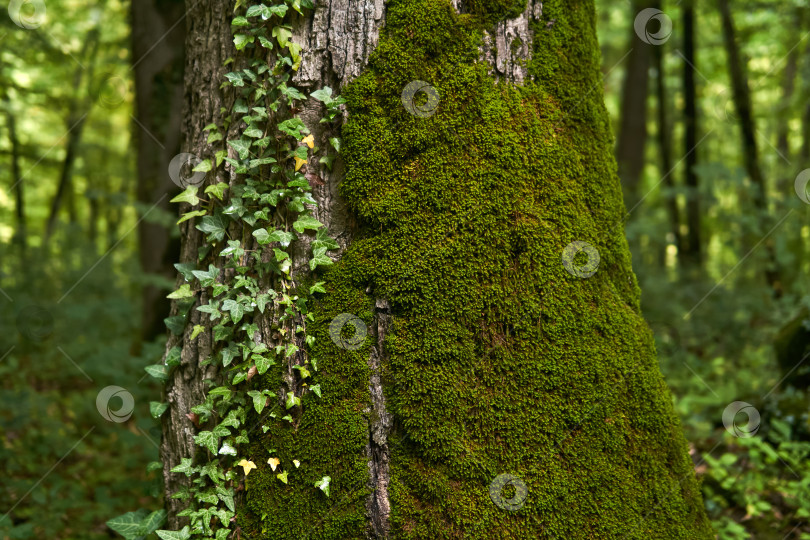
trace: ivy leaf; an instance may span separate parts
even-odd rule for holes
[[[156,419],[160,417],[168,408],[168,404],[159,402],[151,401],[149,405],[150,407],[150,413],[152,417]]]
[[[231,364],[234,358],[238,357],[240,354],[237,345],[234,343],[230,343],[227,347],[222,349],[223,366],[226,367]]]
[[[257,468],[255,464],[251,461],[244,459],[243,459],[237,464],[242,467],[243,467],[245,476],[247,476],[252,469],[256,469]]]
[[[331,476],[325,476],[314,484],[314,485],[323,491],[326,496],[329,497],[330,493],[329,489],[331,481]]]
[[[314,385],[309,387],[311,391],[317,395],[320,399],[322,397],[321,392],[320,384],[316,385]]]
[[[215,215],[213,216],[206,216],[202,218],[201,223],[196,225],[196,228],[208,235],[207,239],[209,242],[214,241],[223,241],[228,223],[222,215]]]
[[[221,486],[216,486],[217,495],[221,501],[222,500],[230,511],[235,511],[234,497],[233,488],[228,489]]]
[[[250,24],[248,20],[245,17],[241,16],[237,16],[239,17],[235,17],[231,22],[231,25],[237,27],[245,26],[249,26]]]
[[[234,323],[238,323],[242,319],[244,312],[244,306],[232,299],[229,299],[224,301],[222,305],[222,309],[229,312]]]
[[[205,188],[204,193],[208,194],[212,194],[212,195],[220,200],[223,200],[225,190],[229,187],[225,182],[220,182],[215,185],[210,185]]]
[[[190,340],[194,340],[197,336],[205,330],[205,327],[201,325],[194,325],[192,333],[190,337]]]
[[[262,391],[253,390],[246,393],[253,399],[254,408],[259,415],[264,408],[266,403],[267,397]]]
[[[306,126],[299,118],[292,118],[287,120],[286,120],[277,125],[278,129],[286,134],[294,137],[299,140],[303,139],[305,135],[310,133],[309,129]]]
[[[177,263],[173,265],[178,271],[183,276],[186,281],[191,281],[194,277],[191,272],[196,269],[196,265],[193,263]]]
[[[296,396],[295,396],[293,392],[287,392],[287,396],[286,403],[285,402],[286,409],[289,409],[295,406],[300,405],[300,398]]]
[[[160,364],[151,365],[144,368],[147,373],[151,376],[163,382],[167,381],[169,377],[168,369],[166,365]]]
[[[203,431],[194,437],[195,443],[208,449],[212,454],[216,455],[218,448],[217,449],[218,438],[210,431]]]
[[[161,470],[162,468],[162,463],[159,461],[152,461],[147,465],[146,470],[147,473],[157,470]]]
[[[173,299],[177,299],[193,297],[194,294],[191,290],[189,284],[183,284],[180,288],[166,296],[166,298]]]
[[[277,474],[277,478],[285,484],[288,484],[288,473],[289,472],[285,471],[284,472]]]
[[[166,511],[162,509],[152,512],[139,523],[139,532],[140,536],[145,537],[149,535],[165,522],[167,515]]]
[[[176,224],[179,224],[184,222],[195,217],[203,216],[207,214],[207,210],[200,210],[194,211],[184,213],[180,220],[177,221]]]
[[[286,47],[292,34],[291,30],[287,27],[283,26],[275,26],[272,31],[272,37],[276,38],[279,44],[282,48]]]
[[[226,442],[225,442],[219,450],[218,453],[220,455],[227,455],[236,456],[237,452],[235,448],[230,445]],[[215,505],[216,501],[214,501]]]
[[[322,286],[326,283],[323,281],[319,281],[309,288],[309,291],[310,295],[314,294],[315,292],[326,293],[326,289]]]
[[[330,104],[333,100],[332,95],[332,89],[328,86],[311,93],[310,96],[315,99],[322,102],[326,105]]]
[[[235,34],[233,41],[235,46],[237,50],[241,50],[245,48],[248,43],[252,43],[255,38],[251,35],[239,34]]]
[[[312,216],[302,216],[293,223],[293,228],[300,233],[303,233],[306,229],[317,230],[323,226],[323,224]]]
[[[179,531],[157,530],[156,533],[162,540],[189,540],[191,536],[188,524]]]
[[[134,540],[140,537],[140,524],[146,515],[146,510],[142,509],[135,512],[129,512],[111,519],[106,522],[107,526],[128,540]]]
[[[195,468],[192,465],[192,458],[182,458],[180,464],[172,468],[170,472],[182,473],[190,477],[193,473]]]
[[[273,45],[271,41],[264,36],[259,36],[259,40],[262,46],[270,50],[274,49],[273,48]]]
[[[334,264],[330,258],[324,254],[320,254],[313,257],[309,262],[310,270],[314,271],[317,266],[328,266]]]
[[[166,356],[165,364],[170,367],[176,365],[180,364],[182,350],[180,346],[176,346],[169,350]]]
[[[197,195],[198,187],[196,186],[189,185],[185,190],[169,201],[172,202],[186,202],[193,206],[197,205],[200,201]]]
[[[257,370],[260,375],[265,373],[275,362],[272,360],[260,355],[255,355],[251,358],[254,360]]]
[[[212,168],[212,164],[210,160],[206,159],[197,164],[191,171],[198,172],[209,172]]]
[[[235,150],[236,150],[240,158],[241,159],[245,159],[249,156],[250,141],[246,141],[239,139],[237,140],[228,140],[227,143]]]

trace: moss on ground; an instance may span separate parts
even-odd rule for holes
[[[264,464],[271,448],[289,474],[289,485],[281,484],[266,464],[247,478],[249,512],[241,524],[253,538],[364,538],[366,527],[369,351],[370,340],[358,351],[338,349],[327,334],[328,321],[341,312],[351,312],[372,325],[375,297],[389,299],[394,312],[384,376],[387,407],[395,416],[391,465],[391,537],[413,539],[622,538],[713,539],[681,429],[658,368],[652,336],[641,315],[638,290],[621,221],[625,210],[612,156],[612,138],[602,94],[592,1],[558,0],[543,2],[543,21],[537,22],[530,71],[533,81],[522,88],[495,81],[470,53],[492,21],[521,12],[524,3],[506,0],[474,0],[467,14],[458,15],[447,0],[393,0],[388,4],[385,30],[365,72],[345,90],[351,116],[343,132],[347,175],[340,189],[362,225],[360,237],[328,275],[329,291],[316,311],[316,351],[323,397],[305,396],[303,420],[296,433],[286,422],[277,423],[251,448],[253,461]],[[503,510],[490,501],[489,484],[501,472],[516,475],[529,487],[525,504],[516,512]],[[597,273],[585,280],[569,274],[562,265],[563,248],[578,239],[596,246],[601,260]],[[425,117],[410,115],[401,103],[402,89],[414,79],[434,85],[440,98],[435,114]],[[325,474],[333,477],[329,499],[312,484]]]

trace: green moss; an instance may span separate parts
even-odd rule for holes
[[[316,310],[317,357],[323,400],[307,395],[303,420],[296,432],[283,421],[252,446],[252,459],[266,461],[271,447],[290,473],[289,485],[281,484],[266,466],[247,477],[247,514],[241,524],[249,534],[264,538],[363,538],[366,527],[367,475],[369,344],[357,351],[339,349],[327,336],[328,321],[341,312],[354,313],[371,325],[375,297],[388,298],[394,311],[383,374],[388,410],[394,414],[390,493],[392,538],[712,538],[678,419],[657,365],[652,336],[640,314],[639,294],[621,224],[624,208],[611,151],[612,139],[602,95],[592,1],[544,1],[543,21],[557,19],[551,28],[538,21],[529,69],[533,82],[521,88],[497,82],[465,52],[481,43],[482,30],[521,6],[514,2],[474,1],[469,14],[458,15],[447,0],[394,0],[389,2],[385,30],[364,74],[345,90],[351,117],[343,130],[347,176],[340,189],[362,225],[360,237],[328,275],[330,292]],[[490,501],[488,485],[499,473],[511,473],[526,482],[529,492],[525,505],[516,512],[503,511]],[[598,272],[586,280],[565,271],[561,259],[563,247],[579,239],[597,247],[601,260]],[[409,114],[400,102],[403,87],[415,79],[434,85],[441,99],[435,114],[424,118]],[[334,479],[328,500],[312,483],[327,474]]]

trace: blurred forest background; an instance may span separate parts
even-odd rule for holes
[[[180,191],[167,172],[172,158],[180,152],[184,19],[183,1],[65,0],[14,2],[0,16],[0,375],[0,538],[112,538],[106,520],[132,510],[152,511],[161,508],[159,471],[149,464],[158,460],[159,428],[148,403],[159,398],[159,385],[143,371],[162,356],[168,295],[174,280],[179,235],[167,201]],[[616,153],[628,211],[626,229],[642,291],[644,314],[656,336],[661,369],[672,391],[703,487],[706,506],[720,539],[810,539],[810,361],[804,362],[810,338],[810,226],[806,185],[810,172],[810,130],[810,13],[807,0],[691,1],[596,0],[603,61],[604,89],[616,136]],[[751,404],[749,434],[724,428],[723,413],[735,400]],[[112,402],[97,405],[99,392],[112,385]]]

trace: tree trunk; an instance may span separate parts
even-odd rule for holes
[[[740,55],[736,39],[736,33],[728,0],[717,0],[721,17],[724,43],[729,63],[729,69],[733,90],[735,109],[738,116],[741,133],[742,150],[746,171],[755,188],[754,205],[760,216],[762,236],[768,231],[770,220],[768,215],[767,186],[759,162],[751,100],[745,65]],[[765,272],[766,281],[776,297],[781,296],[782,288],[773,242],[770,238],[764,242],[768,261]],[[747,243],[752,246],[753,241]]]
[[[162,1],[142,0],[131,3],[133,66],[136,92],[135,123],[133,130],[137,135],[137,162],[138,180],[136,189],[138,201],[149,207],[153,206],[166,211],[170,210],[170,193],[178,191],[179,187],[172,182],[167,172],[172,158],[180,152],[180,122],[183,104],[183,51],[185,32],[183,0]],[[171,238],[169,229],[143,219],[138,226],[139,241],[138,248],[141,267],[144,272],[172,279],[175,275],[173,264],[179,257],[179,243]],[[163,319],[169,314],[170,306],[164,290],[154,285],[145,285],[142,290],[141,341],[149,341],[164,332]]]
[[[654,46],[646,43],[637,36],[635,29],[632,25],[630,29],[629,47],[630,51],[627,58],[627,68],[622,88],[620,124],[616,149],[616,156],[619,177],[623,188],[625,205],[633,210],[640,199],[639,188],[645,162],[645,149],[647,137],[647,100],[649,84],[649,68]],[[656,2],[649,0],[637,0],[632,3],[631,11],[634,16],[643,9],[652,7]]]
[[[21,155],[19,142],[16,129],[16,119],[11,109],[10,102],[6,101],[6,109],[5,113],[7,121],[8,136],[11,149],[11,178],[15,195],[15,213],[17,225],[17,229],[14,236],[14,241],[19,247],[24,257],[27,244],[26,216],[25,209],[24,186],[20,166]]]
[[[641,316],[639,292],[621,225],[625,210],[612,156],[612,137],[602,95],[592,1],[454,5],[445,0],[416,0],[368,4],[361,10],[343,0],[327,0],[303,16],[287,12],[293,42],[302,45],[302,63],[289,83],[307,94],[328,85],[347,99],[343,127],[317,123],[324,113],[321,103],[312,98],[280,112],[274,121],[296,114],[312,131],[317,148],[329,147],[328,137],[341,136],[341,156],[330,171],[311,158],[305,166],[317,205],[314,214],[337,240],[334,265],[310,270],[307,264],[310,237],[293,242],[293,289],[302,296],[317,279],[327,290],[312,301],[313,322],[301,322],[315,342],[240,386],[279,395],[260,417],[251,411],[245,424],[251,442],[239,445],[239,458],[222,457],[222,466],[234,475],[237,515],[231,526],[243,538],[713,538],[672,398],[657,368],[652,334]],[[215,339],[210,317],[191,307],[180,335],[170,335],[166,356],[181,352],[167,382],[161,451],[170,528],[182,527],[184,502],[169,497],[189,481],[171,469],[190,456],[200,465],[215,458],[192,439],[212,424],[195,426],[191,408],[204,402],[208,379],[223,381],[220,352],[226,342]],[[207,160],[215,152],[203,128],[233,114],[235,87],[221,87],[226,73],[239,70],[262,49],[235,51],[231,32],[232,4],[210,0],[188,1],[182,150]],[[190,220],[182,224],[181,262],[196,263],[206,237]],[[258,327],[252,343],[277,345],[281,330],[267,310],[244,318]],[[227,182],[230,192],[246,181],[229,166],[209,172],[205,183]],[[312,377],[323,393],[319,399],[294,371],[306,358],[318,360]],[[251,234],[232,219],[227,230],[247,251],[260,249]],[[345,340],[329,323],[360,319],[358,342]],[[224,267],[222,241],[196,267]],[[207,305],[214,293],[193,279],[194,305]],[[235,463],[243,457],[258,466],[247,477]],[[429,99],[419,101],[408,94],[414,80]],[[223,136],[233,140],[241,130],[237,116]],[[286,409],[285,393],[300,397],[302,404]],[[330,496],[314,484],[331,476]],[[174,301],[171,315],[182,317],[186,306]],[[279,470],[266,463],[269,457],[280,458]],[[206,329],[191,340],[193,325]]]
[[[688,0],[683,4],[682,15],[684,38],[684,54],[683,75],[684,97],[684,149],[686,153],[685,160],[685,185],[687,189],[686,210],[687,233],[686,242],[687,249],[682,253],[684,262],[692,266],[700,266],[702,259],[701,232],[701,224],[699,204],[700,199],[699,195],[698,176],[696,170],[698,162],[697,136],[698,126],[697,97],[695,77],[696,65],[694,37],[694,25],[695,21],[694,6],[692,0]]]
[[[657,46],[654,51],[655,65],[657,74],[656,83],[657,118],[657,138],[660,157],[661,175],[664,180],[664,186],[670,192],[665,198],[667,211],[669,217],[670,227],[679,256],[686,252],[685,241],[680,229],[681,220],[677,197],[675,193],[675,178],[672,172],[671,143],[671,125],[666,111],[670,108],[666,90],[666,81],[663,62],[663,46]]]

